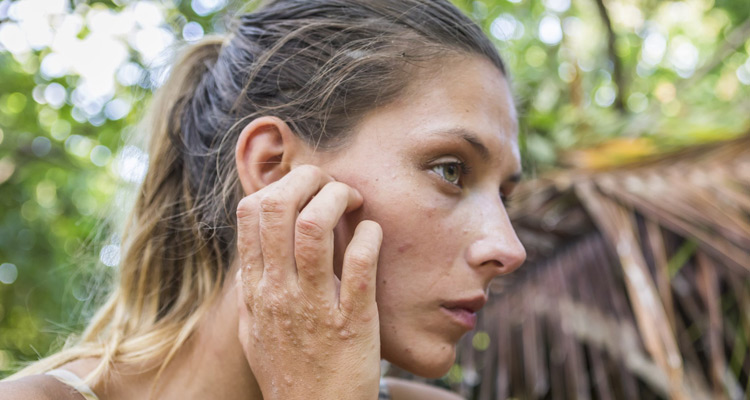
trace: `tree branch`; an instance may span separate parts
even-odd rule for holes
[[[617,88],[616,95],[614,102],[615,108],[621,113],[625,112],[624,102],[623,99],[626,89],[626,83],[624,78],[622,62],[618,56],[616,50],[616,35],[613,29],[612,23],[603,0],[595,0],[603,23],[607,30],[608,42],[608,54],[610,59],[613,63],[613,80]]]

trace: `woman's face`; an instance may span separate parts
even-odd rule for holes
[[[340,151],[317,154],[319,165],[336,179],[357,188],[365,198],[362,208],[346,216],[336,229],[336,264],[339,277],[343,252],[357,222],[366,219],[377,221],[384,230],[377,276],[377,300],[380,318],[382,357],[397,365],[425,377],[437,377],[446,373],[455,360],[455,345],[462,335],[473,329],[474,311],[483,304],[492,278],[513,271],[524,262],[525,252],[509,221],[503,202],[518,179],[521,170],[517,142],[517,121],[507,81],[494,65],[480,57],[461,57],[441,64],[441,69],[411,83],[407,94],[395,102],[372,111],[362,121],[347,147]]]

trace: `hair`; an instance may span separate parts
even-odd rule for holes
[[[80,358],[97,357],[100,362],[88,379],[110,372],[115,363],[147,362],[159,368],[157,377],[192,333],[220,291],[236,251],[236,207],[243,195],[234,161],[234,149],[242,126],[258,116],[273,115],[287,123],[295,134],[322,152],[341,148],[364,114],[403,95],[410,81],[429,70],[438,58],[475,54],[489,60],[505,75],[505,68],[495,48],[479,27],[446,0],[277,0],[258,11],[240,16],[228,38],[210,37],[185,49],[177,60],[166,83],[156,93],[145,125],[150,136],[149,167],[123,234],[123,255],[119,268],[119,277],[106,303],[98,311],[75,344],[26,368],[15,376],[38,373]]]

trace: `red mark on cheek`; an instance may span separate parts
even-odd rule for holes
[[[363,282],[359,284],[359,290],[362,291],[366,291],[367,287],[368,289],[368,284],[365,282]]]
[[[412,247],[412,245],[411,243],[407,243],[398,247],[397,251],[401,254],[406,252],[406,251]]]

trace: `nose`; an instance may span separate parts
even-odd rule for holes
[[[495,276],[508,274],[519,268],[526,259],[526,252],[510,222],[508,215],[502,202],[498,199],[490,206],[486,205],[482,206],[473,230],[478,234],[468,248],[466,256],[469,265],[480,270],[491,278]]]

